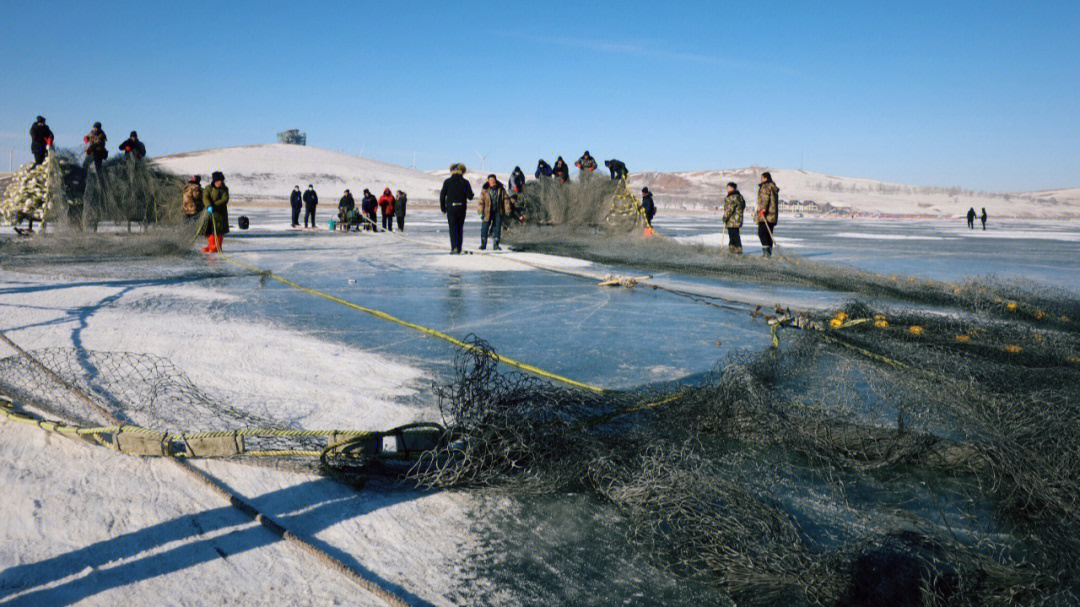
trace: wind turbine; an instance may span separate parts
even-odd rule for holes
[[[478,150],[474,150],[477,155],[481,160],[481,165],[480,169],[482,173],[485,170],[486,160],[486,155],[481,154]]]

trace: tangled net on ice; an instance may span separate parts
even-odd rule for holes
[[[413,471],[417,482],[429,487],[469,487],[521,492],[583,491],[609,501],[627,517],[629,538],[648,546],[674,574],[716,585],[741,604],[900,605],[1070,604],[1076,600],[1080,569],[1080,342],[1079,333],[1017,320],[991,322],[852,304],[834,316],[783,329],[784,341],[779,349],[731,358],[712,374],[695,382],[597,394],[557,387],[530,377],[499,372],[488,345],[480,341],[457,355],[457,381],[436,388],[440,408],[454,438]]]

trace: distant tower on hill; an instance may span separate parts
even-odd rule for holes
[[[279,143],[298,145],[306,145],[306,133],[301,132],[297,129],[290,129],[277,133],[277,139]]]

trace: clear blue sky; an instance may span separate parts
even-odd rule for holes
[[[615,156],[635,170],[697,170],[762,165],[809,170],[903,182],[1001,191],[1080,186],[1080,2],[676,2],[326,2],[64,2],[0,0],[0,169],[7,170],[6,149],[16,149],[16,161],[29,159],[26,132],[36,114],[44,114],[63,145],[76,145],[93,120],[101,120],[114,143],[136,128],[153,155],[232,145],[272,142],[278,129],[301,128],[311,144],[409,166],[415,150],[420,169],[441,168],[458,159],[477,166],[476,149],[488,155],[488,167],[506,171],[518,163],[531,172],[538,157],[576,159],[586,147],[600,160]]]

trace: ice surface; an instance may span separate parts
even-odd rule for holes
[[[224,261],[193,256],[189,261],[140,262],[124,268],[70,267],[54,273],[0,268],[0,328],[26,348],[59,347],[151,353],[171,359],[204,391],[287,426],[378,428],[437,417],[429,386],[450,376],[450,345],[228,266]],[[708,370],[734,349],[760,350],[770,342],[766,325],[742,312],[722,310],[650,289],[599,288],[594,281],[535,269],[518,261],[594,275],[631,270],[535,254],[448,256],[443,216],[423,210],[409,214],[406,243],[390,235],[289,230],[287,204],[279,207],[232,208],[232,215],[249,215],[253,229],[233,232],[225,241],[229,255],[303,284],[462,337],[474,332],[509,356],[582,381],[618,388],[685,378]],[[5,422],[0,427],[0,509],[9,514],[0,521],[0,600],[31,604],[93,604],[142,603],[204,604],[211,595],[244,604],[365,604],[362,592],[256,526],[162,462],[124,456]],[[621,541],[615,514],[578,495],[533,501],[451,492],[429,493],[378,485],[359,491],[306,474],[220,461],[198,464],[299,533],[418,604],[488,603],[701,604],[716,597],[689,585],[674,583]],[[886,272],[909,273],[950,280],[978,274],[1022,276],[1073,289],[1080,260],[1076,223],[992,222],[987,232],[971,232],[956,222],[853,221],[784,219],[776,231],[781,243],[804,256]],[[806,290],[722,283],[699,277],[663,274],[656,281],[722,297],[744,295],[778,303],[806,301],[827,305],[835,300]],[[722,229],[716,216],[664,214],[657,223],[659,232],[712,242]],[[466,226],[466,248],[477,248],[479,227],[473,215]],[[743,238],[747,253],[755,253],[752,225]],[[177,264],[201,268],[202,274],[180,275]]]

